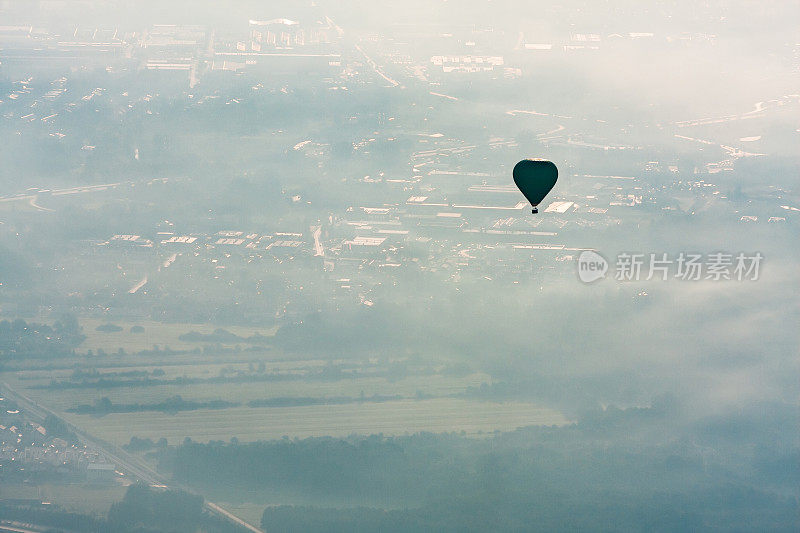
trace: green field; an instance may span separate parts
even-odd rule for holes
[[[251,400],[290,397],[309,397],[314,398],[343,396],[358,397],[363,393],[367,397],[375,395],[413,397],[420,391],[429,396],[439,397],[462,393],[468,386],[478,386],[491,380],[487,375],[479,373],[461,377],[434,375],[414,376],[392,382],[380,377],[368,377],[335,381],[290,381],[235,383],[222,383],[178,385],[173,384],[141,387],[125,387],[105,389],[68,389],[60,390],[32,389],[26,390],[25,394],[56,410],[63,411],[82,404],[91,404],[96,400],[106,396],[116,404],[156,403],[179,394],[184,400],[205,401],[220,399],[231,402],[245,403]],[[12,375],[2,377],[16,388],[30,387],[35,384],[46,384],[50,379],[15,381]]]
[[[198,441],[229,440],[234,436],[243,441],[287,437],[332,436],[379,433],[390,435],[420,432],[463,432],[472,435],[499,430],[512,430],[520,426],[564,424],[568,421],[559,412],[522,402],[495,403],[456,397],[468,388],[491,382],[489,375],[479,373],[457,376],[435,374],[415,375],[391,381],[379,376],[347,378],[335,381],[304,380],[233,383],[169,384],[154,386],[136,386],[101,389],[90,388],[55,390],[30,388],[71,375],[70,370],[50,371],[36,370],[3,375],[3,379],[35,400],[56,410],[76,425],[101,438],[117,444],[125,444],[134,436],[156,440],[165,436],[172,445],[188,437]],[[80,404],[91,404],[105,396],[115,404],[156,403],[178,394],[185,400],[204,401],[220,399],[242,405],[224,410],[201,410],[172,413],[155,412],[113,413],[102,416],[78,415],[66,411]],[[252,408],[246,405],[249,400],[294,397],[322,398],[341,397],[359,398],[362,394],[368,398],[374,395],[399,396],[404,399],[381,402],[356,402],[343,404]],[[222,366],[247,371],[247,363],[201,364],[194,367],[177,366],[168,369],[172,375],[185,369],[195,376],[216,376]],[[289,372],[322,365],[322,361],[275,362],[281,371]],[[144,367],[116,367],[105,371],[122,371]]]
[[[268,349],[252,352],[158,353],[134,354],[139,350],[150,349],[154,344],[182,349],[195,348],[197,343],[182,343],[177,338],[188,331],[213,332],[211,325],[139,323],[146,331],[140,334],[129,333],[132,323],[116,323],[125,329],[117,333],[97,332],[96,327],[106,321],[85,319],[81,322],[88,337],[84,347],[93,350],[94,356],[81,355],[55,360],[34,360],[23,362],[21,368],[0,375],[13,388],[57,412],[92,435],[117,444],[127,444],[133,436],[157,440],[164,437],[173,445],[188,437],[198,441],[238,439],[242,441],[319,436],[338,436],[376,434],[396,435],[420,432],[462,432],[473,435],[533,425],[560,425],[568,422],[561,413],[527,402],[492,403],[463,396],[468,388],[493,383],[490,375],[478,372],[447,373],[451,361],[428,359],[425,365],[404,359],[383,358],[343,360],[312,359]],[[68,410],[107,397],[114,404],[155,404],[179,395],[186,401],[204,402],[223,399],[239,406],[218,410],[201,409],[174,413],[147,411],[98,415],[76,415]],[[353,401],[314,405],[250,408],[248,401],[281,398],[304,398],[325,399],[345,397]],[[134,380],[133,384],[121,386],[47,389],[51,382],[93,383],[99,378],[119,382]],[[228,328],[229,332],[242,336],[275,333],[251,328]],[[330,366],[342,372],[324,380],[318,372]],[[400,398],[387,401],[369,401],[374,396]],[[156,384],[135,384],[144,377]],[[181,379],[203,380],[195,383],[174,382]],[[105,351],[105,355],[97,355],[97,348]],[[121,346],[127,353],[116,353]]]
[[[127,487],[120,484],[108,485],[94,487],[83,484],[56,484],[48,483],[33,485],[26,483],[11,482],[0,484],[0,499],[7,498],[39,499],[59,506],[68,511],[105,517],[111,505],[122,500]]]
[[[87,339],[79,346],[79,351],[86,352],[90,350],[96,352],[99,348],[111,354],[121,348],[128,352],[135,352],[152,349],[154,345],[163,348],[168,347],[173,350],[189,350],[203,346],[204,343],[180,341],[179,336],[194,331],[206,334],[211,333],[215,330],[216,326],[205,324],[173,323],[164,323],[152,321],[138,321],[134,322],[107,320],[91,318],[82,318],[80,322]],[[247,337],[257,333],[263,336],[273,336],[277,328],[255,328],[231,326],[223,329],[238,336]],[[110,323],[124,328],[119,332],[105,332],[97,331],[96,327]],[[145,329],[143,333],[130,333],[130,327],[139,325]]]
[[[229,441],[234,436],[242,442],[285,437],[344,436],[352,434],[378,434],[394,435],[421,432],[466,432],[469,436],[499,430],[511,430],[528,425],[560,425],[569,422],[559,412],[522,402],[495,403],[455,398],[439,398],[427,400],[403,400],[378,403],[364,403],[291,407],[252,408],[244,407],[221,410],[199,410],[168,414],[155,412],[114,414],[98,417],[83,415],[66,415],[68,420],[92,434],[113,443],[125,444],[134,436],[156,440],[165,436],[171,445],[179,443],[186,437],[203,442],[213,440]]]

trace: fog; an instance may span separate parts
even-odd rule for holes
[[[87,531],[237,531],[244,522],[267,531],[796,530],[799,524],[800,287],[798,281],[800,5],[793,2],[523,1],[293,2],[13,1],[0,2],[0,386],[0,520]],[[549,159],[559,167],[559,180],[536,216],[512,185],[513,164],[529,156]],[[581,281],[579,257],[593,250],[608,263],[602,280]],[[677,257],[699,253],[704,267],[697,280],[681,278]],[[734,269],[738,255],[763,259],[741,279]],[[641,275],[625,280],[625,254],[642,257]],[[710,263],[718,252],[729,257],[724,276],[716,280]],[[648,270],[651,260],[669,257],[666,279]],[[112,464],[111,474],[98,482],[97,465]],[[185,518],[170,517],[164,493]],[[59,465],[38,449],[64,454]]]

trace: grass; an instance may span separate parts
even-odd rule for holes
[[[25,388],[24,394],[58,411],[63,411],[81,404],[91,404],[96,400],[107,396],[113,403],[155,403],[179,394],[184,400],[206,401],[220,399],[244,404],[249,400],[285,397],[329,397],[340,396],[359,397],[362,391],[366,397],[377,395],[399,395],[405,397],[415,397],[418,391],[436,397],[458,394],[470,386],[478,386],[482,383],[491,383],[491,378],[485,374],[477,373],[462,377],[435,375],[413,376],[393,382],[380,377],[367,377],[334,381],[292,381],[179,385],[173,384],[143,387],[126,387],[106,389],[67,389],[61,390],[31,389],[30,387],[39,384],[47,384],[51,379],[68,376],[72,371],[58,371],[60,375],[52,371],[36,371],[36,373],[26,373],[24,377],[37,379],[16,380],[14,375],[2,375],[3,379],[19,390]],[[218,373],[209,371],[210,376]]]
[[[59,506],[68,511],[105,517],[112,504],[121,501],[127,488],[120,484],[94,487],[82,484],[57,484],[47,483],[36,485],[25,483],[3,483],[0,487],[0,498],[10,498],[39,499]]]
[[[426,400],[404,400],[376,403],[260,408],[241,407],[222,410],[202,410],[183,412],[174,415],[155,412],[115,414],[98,418],[86,415],[66,415],[70,421],[94,435],[119,445],[127,443],[132,436],[156,440],[165,437],[172,444],[180,443],[186,437],[203,442],[214,440],[228,441],[235,436],[241,441],[318,436],[346,436],[352,434],[409,434],[419,432],[464,432],[470,436],[500,430],[511,430],[528,425],[559,425],[569,422],[559,412],[522,402],[510,402],[498,403],[456,398],[438,398]]]
[[[83,332],[87,337],[78,350],[82,352],[102,350],[108,353],[116,352],[119,348],[123,348],[126,352],[135,352],[152,349],[155,344],[161,348],[168,347],[174,350],[190,350],[202,346],[206,343],[180,341],[180,336],[191,331],[196,331],[202,333],[212,333],[217,327],[209,324],[171,323],[164,323],[152,321],[138,321],[134,322],[87,318],[81,318],[80,322],[83,328]],[[223,328],[236,335],[246,337],[258,333],[264,336],[273,336],[277,328],[257,328],[232,326]],[[122,327],[124,331],[107,333],[96,331],[96,327],[107,323],[111,323]],[[135,325],[144,327],[144,333],[131,333],[130,328]]]
[[[105,373],[162,369],[165,374],[157,379],[172,379],[182,376],[198,378],[217,377],[225,368],[246,375],[254,375],[256,364],[264,362],[267,372],[291,373],[330,364],[320,359],[287,359],[287,355],[275,350],[263,352],[162,354],[133,355],[129,352],[151,348],[153,344],[175,348],[194,348],[196,343],[183,343],[177,338],[188,331],[213,332],[214,325],[139,323],[146,331],[141,334],[130,334],[131,322],[115,322],[125,330],[117,333],[99,333],[94,329],[106,320],[82,320],[87,337],[86,346],[94,350],[102,347],[109,355],[92,357],[78,356],[59,362],[56,369],[40,366],[35,362],[15,372],[6,372],[0,378],[40,403],[61,413],[68,419],[91,434],[119,445],[128,443],[132,436],[157,440],[163,437],[173,444],[181,442],[186,436],[198,441],[238,439],[244,441],[289,437],[336,436],[383,433],[389,435],[429,432],[463,432],[472,435],[532,425],[559,425],[568,421],[558,412],[526,402],[495,403],[457,396],[468,388],[492,382],[490,375],[475,373],[462,376],[424,373],[393,380],[368,374],[386,371],[393,363],[389,361],[337,361],[367,374],[331,381],[314,379],[290,381],[234,382],[120,387],[52,390],[32,388],[69,377],[76,368],[93,368]],[[68,409],[106,397],[116,404],[156,403],[177,395],[188,401],[223,400],[242,404],[230,409],[185,411],[175,414],[152,412],[117,413],[100,417],[67,413]],[[287,397],[357,397],[364,396],[401,396],[402,400],[324,405],[249,408],[246,403],[251,400]],[[227,329],[236,335],[271,334],[275,332],[242,327]],[[111,356],[122,346],[129,354]]]

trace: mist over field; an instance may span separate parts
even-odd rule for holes
[[[69,531],[626,531],[656,530],[795,531],[800,525],[798,212],[800,164],[800,7],[796,3],[730,0],[689,4],[659,1],[267,2],[39,1],[0,1],[0,526]],[[558,181],[535,213],[513,182],[511,169],[524,158],[544,158],[558,166]]]

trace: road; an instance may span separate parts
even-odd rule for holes
[[[386,75],[380,68],[377,64],[357,43],[355,47],[364,57],[366,61],[373,70],[382,78],[386,81],[391,84],[391,87],[397,87],[400,83]]]
[[[315,250],[315,256],[324,257],[324,249],[321,244],[320,239],[322,229],[322,225],[316,227],[312,227],[313,233],[314,242]]]
[[[210,501],[205,501],[205,507],[214,512],[255,533],[263,533],[263,531],[255,527],[229,512]]]
[[[130,476],[152,485],[169,488],[167,480],[159,473],[139,458],[111,444],[105,442],[90,435],[48,408],[43,406],[9,386],[8,383],[2,382],[2,390],[4,395],[18,404],[22,410],[41,424],[48,415],[56,417],[64,423],[69,430],[73,432],[84,445],[100,452],[110,461],[114,462],[117,468]],[[263,531],[222,508],[218,505],[208,500],[204,500],[205,509],[254,533],[264,533]],[[177,488],[188,492],[186,488],[178,486]]]
[[[134,294],[145,285],[148,281],[148,277],[146,276],[141,280],[128,291],[129,294]]]
[[[0,533],[40,533],[43,531],[38,526],[37,529],[31,529],[25,524],[17,522],[5,522],[0,524]]]

